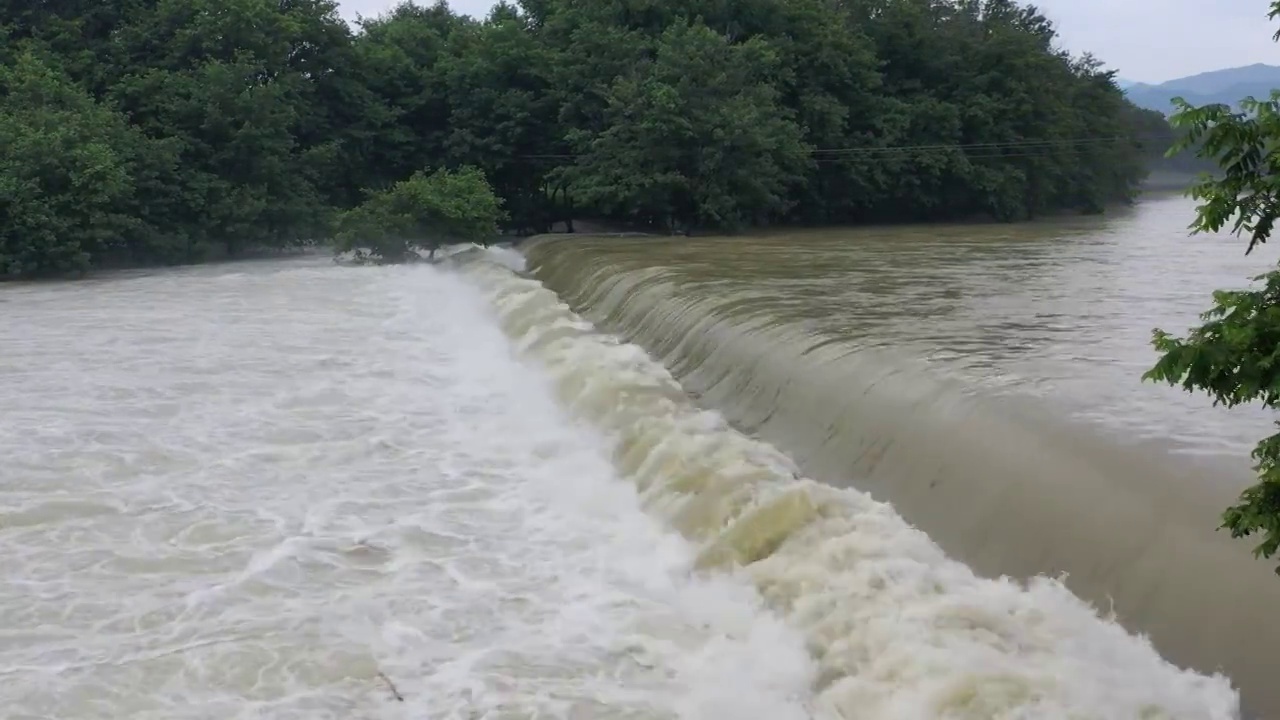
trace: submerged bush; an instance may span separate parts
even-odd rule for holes
[[[451,244],[474,243],[487,244],[499,233],[499,224],[506,218],[501,203],[481,171],[471,166],[456,170],[441,169],[429,174],[419,171],[407,180],[396,183],[386,190],[370,193],[364,202],[340,217],[335,249],[339,253],[352,252],[357,260],[387,263],[405,262],[419,257],[419,251],[427,250],[431,258],[440,247]]]

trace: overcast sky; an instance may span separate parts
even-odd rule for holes
[[[1062,45],[1075,53],[1092,52],[1126,79],[1147,82],[1158,82],[1210,70],[1259,63],[1280,64],[1280,46],[1270,40],[1277,26],[1266,22],[1269,0],[1041,0],[1035,3],[1056,24]],[[340,0],[345,17],[376,15],[394,5],[396,0]],[[453,9],[482,18],[494,3],[490,0],[449,0]]]

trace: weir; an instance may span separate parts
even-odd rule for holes
[[[831,486],[855,488],[888,503],[952,556],[985,577],[1064,576],[1067,587],[1105,613],[1111,609],[1128,630],[1149,635],[1160,653],[1173,663],[1208,673],[1224,671],[1241,690],[1247,715],[1280,716],[1280,689],[1273,682],[1273,652],[1280,644],[1280,624],[1273,621],[1280,602],[1280,582],[1267,563],[1252,559],[1249,543],[1215,531],[1220,510],[1233,499],[1241,481],[1211,484],[1194,468],[1158,452],[1119,443],[1012,398],[984,399],[892,352],[812,332],[802,321],[738,311],[744,300],[729,289],[718,295],[687,292],[668,269],[615,263],[628,241],[542,238],[523,247],[533,274],[572,308],[600,328],[636,344],[661,361],[702,406],[719,411],[740,430],[766,440],[795,459],[801,473]],[[784,512],[797,527],[818,511],[797,500]],[[667,259],[680,257],[681,249],[668,247]]]

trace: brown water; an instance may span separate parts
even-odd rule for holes
[[[1275,708],[1265,673],[1276,638],[1268,617],[1279,582],[1209,531],[1216,510],[1233,489],[1230,423],[1252,438],[1246,414],[1213,414],[1182,398],[1148,399],[1123,371],[1077,383],[1098,361],[1064,361],[1046,350],[1073,333],[1034,328],[1035,304],[1056,297],[1060,325],[1110,326],[1088,345],[1092,357],[1142,358],[1146,319],[1084,307],[1065,286],[1133,288],[1114,277],[1143,275],[1142,253],[1123,254],[1124,233],[1092,234],[1082,229],[976,228],[875,239],[883,234],[646,244],[580,240],[532,248],[546,278],[601,325],[587,323],[541,283],[518,272],[525,259],[509,250],[469,250],[439,266],[348,268],[317,257],[104,276],[91,282],[0,286],[0,703],[5,717],[83,720],[438,718],[644,720],[1130,720],[1236,720],[1241,702]],[[991,579],[975,575],[1065,569],[1086,598],[1114,593],[1129,631],[1051,578]],[[1180,474],[1160,464],[1172,450],[1194,450],[1214,475]],[[606,332],[612,328],[665,358],[687,387],[641,349]],[[1169,406],[1209,432],[1172,431]],[[1232,253],[1201,252],[1200,265],[1228,262],[1249,268]],[[1176,221],[1167,247],[1191,254],[1199,246],[1176,237]],[[1203,274],[1173,262],[1156,276]],[[1163,658],[1133,627],[1155,632]],[[1177,283],[1163,289],[1168,297],[1196,294]],[[1143,211],[1111,223],[1142,226]]]
[[[810,664],[799,636],[761,610],[753,587],[728,579],[690,576],[697,550],[642,510],[632,489],[613,472],[606,439],[564,416],[541,369],[515,359],[481,287],[435,267],[351,269],[307,258],[111,276],[94,282],[0,286],[0,716],[10,720],[525,720],[536,717],[648,720],[740,718],[806,720]],[[1190,718],[1215,695],[1185,703]]]
[[[1250,544],[1214,532],[1221,510],[1249,480],[1247,449],[1270,429],[1267,415],[1254,409],[1214,410],[1205,398],[1139,381],[1156,357],[1148,344],[1153,326],[1182,331],[1207,306],[1211,289],[1243,285],[1276,255],[1243,257],[1243,243],[1224,237],[1187,237],[1192,204],[1166,196],[1108,216],[1028,225],[979,225],[789,232],[753,237],[689,239],[554,238],[534,242],[526,252],[535,275],[580,314],[657,356],[705,407],[717,409],[738,427],[789,453],[805,474],[834,486],[856,488],[888,502],[953,556],[985,576],[1067,575],[1066,585],[1104,610],[1113,608],[1126,628],[1149,634],[1166,658],[1205,671],[1225,670],[1241,688],[1248,710],[1280,717],[1280,696],[1269,671],[1280,628],[1270,617],[1280,600],[1280,579],[1249,555]]]

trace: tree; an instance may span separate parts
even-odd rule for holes
[[[571,176],[585,191],[582,195],[624,216],[671,230],[707,226],[732,229],[774,219],[792,207],[787,191],[800,183],[811,162],[801,129],[792,118],[793,114],[777,102],[777,91],[767,82],[777,60],[766,43],[755,40],[735,45],[700,22],[679,21],[662,34],[654,60],[615,80],[607,96],[606,129],[597,135],[580,131],[571,136],[583,156]]]
[[[1254,278],[1263,285],[1245,290],[1214,292],[1214,305],[1201,316],[1205,323],[1191,330],[1186,338],[1177,338],[1159,329],[1154,332],[1153,346],[1163,354],[1145,378],[1208,393],[1216,403],[1230,407],[1256,401],[1273,410],[1280,405],[1280,268]],[[1280,89],[1264,101],[1249,98],[1241,102],[1241,112],[1233,112],[1226,104],[1194,108],[1178,97],[1173,123],[1187,132],[1171,152],[1195,146],[1200,156],[1216,160],[1225,174],[1220,179],[1206,177],[1190,191],[1199,202],[1193,232],[1216,232],[1229,225],[1234,235],[1248,234],[1246,254],[1269,239],[1280,213]],[[1235,537],[1262,536],[1254,555],[1271,559],[1280,549],[1280,432],[1261,441],[1252,452],[1259,481],[1242,493],[1238,503],[1225,511],[1221,525]],[[1272,3],[1269,18],[1280,18],[1280,0]]]
[[[123,68],[109,95],[149,137],[175,141],[184,170],[163,196],[173,207],[170,221],[176,230],[190,236],[193,260],[220,244],[230,256],[248,247],[285,247],[302,243],[315,236],[326,213],[311,156],[301,141],[315,106],[311,101],[314,86],[329,73],[325,44],[341,41],[325,30],[338,22],[334,4],[325,0],[157,0],[154,7],[118,33],[118,44],[146,61]]]
[[[501,201],[493,192],[482,172],[471,166],[454,171],[442,169],[429,174],[420,171],[407,180],[395,184],[386,190],[373,192],[364,203],[349,211],[340,219],[336,245],[337,253],[353,252],[358,260],[386,263],[402,262],[416,258],[419,250],[426,249],[432,258],[440,247],[450,244],[471,243],[487,244],[498,232],[499,225],[505,217]]]
[[[126,243],[130,233],[139,230],[139,223],[127,211],[134,198],[130,146],[136,142],[122,116],[103,107],[31,51],[22,53],[10,67],[0,66],[0,121],[0,278],[86,271],[97,257]]]
[[[453,14],[444,2],[421,8],[405,1],[380,18],[363,21],[354,45],[355,64],[353,69],[366,94],[345,137],[350,162],[347,171],[359,178],[363,187],[384,188],[413,174],[419,168],[441,165],[449,132],[450,101],[440,65],[448,49],[449,38],[454,32],[471,24],[471,20]]]
[[[333,0],[0,0],[0,71],[28,79],[2,89],[5,215],[33,224],[19,238],[9,221],[5,276],[90,268],[115,263],[173,263],[309,243],[370,192],[386,191],[423,168],[479,168],[518,233],[542,232],[580,216],[686,230],[732,231],[762,224],[946,220],[982,215],[1013,221],[1061,209],[1093,211],[1129,197],[1145,171],[1135,133],[1156,133],[1154,120],[1136,114],[1099,63],[1055,49],[1053,26],[1033,7],[1008,0],[528,0],[501,2],[484,22],[453,13],[444,0],[401,3],[382,16],[347,25]],[[45,87],[57,103],[25,89]]]
[[[449,53],[440,65],[450,99],[449,123],[445,153],[450,162],[472,164],[483,170],[504,202],[514,227],[523,234],[547,231],[553,220],[548,211],[547,164],[526,158],[551,152],[563,137],[558,122],[559,108],[551,85],[551,54],[527,28],[527,21],[510,5],[498,4],[485,22],[460,29],[450,36]]]

